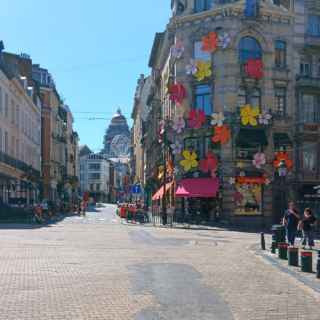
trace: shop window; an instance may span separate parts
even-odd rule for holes
[[[304,171],[312,173],[316,171],[317,161],[317,144],[309,143],[311,144],[304,144],[302,147],[302,162]]]
[[[278,87],[280,88],[275,88],[275,111],[277,116],[282,117],[286,116],[286,101],[287,95],[286,88]]]
[[[211,86],[207,84],[200,84],[202,85],[197,85],[195,88],[195,106],[196,108],[204,111],[206,115],[211,115],[213,111],[213,99]]]
[[[237,198],[235,212],[236,215],[262,215],[262,186],[254,184],[236,184],[236,192]]]
[[[276,67],[281,68],[287,67],[286,66],[286,58],[287,52],[286,43],[285,41],[277,40],[275,43],[275,63]]]
[[[251,37],[244,37],[240,40],[239,47],[239,59],[241,64],[245,64],[248,60],[249,59],[261,59],[262,57],[262,51],[261,47],[259,43],[255,38]]]

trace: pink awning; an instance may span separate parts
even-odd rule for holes
[[[155,201],[163,198],[164,191],[164,187],[162,185],[159,190],[152,196],[152,200]],[[169,182],[171,183],[167,183],[165,189],[166,187],[166,192],[170,189],[173,184],[173,182]]]
[[[199,198],[211,198],[216,197],[219,187],[219,178],[195,178],[193,179],[184,179],[179,182],[177,191],[176,192],[176,197]]]

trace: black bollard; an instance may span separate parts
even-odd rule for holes
[[[266,250],[265,239],[264,234],[265,233],[261,232],[261,248],[262,250]]]
[[[320,279],[320,249],[318,252],[317,268],[317,274],[316,274],[318,279]]]

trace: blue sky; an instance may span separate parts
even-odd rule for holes
[[[49,70],[55,79],[58,91],[66,99],[66,103],[71,107],[75,118],[75,127],[80,136],[81,144],[88,144],[94,151],[98,151],[102,146],[103,135],[109,120],[102,120],[90,121],[82,118],[97,117],[110,118],[115,112],[117,107],[121,107],[125,115],[129,118],[131,114],[134,93],[137,79],[141,73],[148,73],[148,60],[155,32],[163,31],[170,16],[170,0],[125,0],[121,1],[103,0],[31,0],[27,1],[15,0],[1,0],[0,21],[1,38],[4,42],[6,51],[17,53],[25,52],[32,57],[34,63],[38,63]],[[81,112],[94,112],[89,114]]]

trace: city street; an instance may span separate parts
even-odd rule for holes
[[[278,269],[256,253],[259,237],[255,234],[251,234],[219,230],[185,230],[123,225],[115,215],[115,206],[108,205],[104,208],[88,214],[86,218],[70,217],[54,225],[41,228],[30,228],[14,225],[1,227],[0,269],[0,320],[113,319],[135,319],[139,320],[164,319],[221,319],[258,320],[266,319],[319,320],[319,294],[290,275]]]

